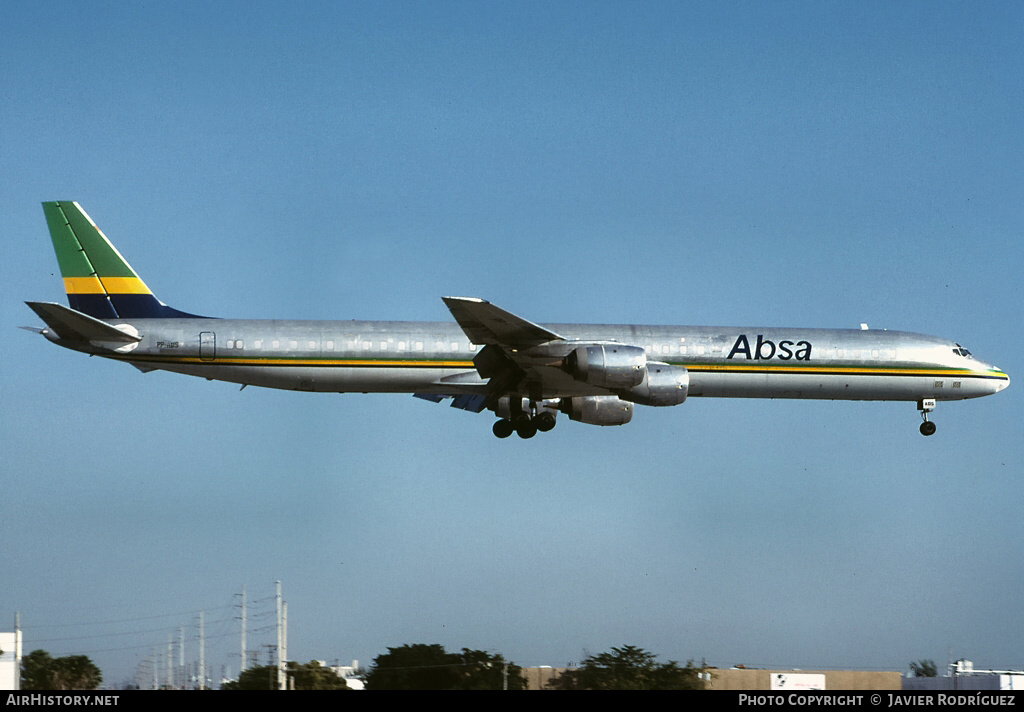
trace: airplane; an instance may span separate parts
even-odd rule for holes
[[[937,427],[927,418],[938,402],[980,397],[1001,391],[1010,384],[1007,373],[977,359],[958,343],[926,335],[889,330],[744,327],[536,324],[476,297],[442,297],[454,322],[240,320],[205,317],[180,311],[161,303],[79,205],[71,200],[42,203],[69,303],[25,302],[47,326],[27,328],[66,348],[130,364],[143,372],[161,370],[239,384],[311,392],[405,393],[436,402],[451,398],[453,407],[477,413],[487,410],[498,416],[492,427],[495,436],[528,438],[554,428],[558,413],[585,424],[608,426],[628,424],[636,405],[663,407],[679,405],[689,397],[771,398],[892,401],[915,402],[922,415],[921,434],[931,436]]]

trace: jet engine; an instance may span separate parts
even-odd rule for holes
[[[644,375],[643,381],[638,385],[626,391],[621,392],[621,398],[643,405],[654,406],[673,406],[684,402],[688,395],[689,377],[687,369],[681,366],[674,366],[660,362],[648,362]]]
[[[642,383],[647,362],[646,353],[642,347],[612,343],[576,347],[566,358],[564,364],[568,373],[578,380],[597,387],[617,390],[632,388]]]
[[[616,396],[586,396],[566,398],[562,398],[560,408],[572,420],[588,424],[606,426],[627,424],[631,420],[634,406],[632,402],[622,400]]]

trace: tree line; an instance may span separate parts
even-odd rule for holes
[[[445,690],[526,689],[527,681],[518,665],[504,660],[503,656],[464,648],[461,653],[447,653],[441,645],[407,645],[388,649],[388,653],[375,658],[373,665],[363,676],[368,689],[413,690]],[[673,661],[658,663],[656,655],[634,646],[623,646],[585,659],[578,667],[566,669],[547,683],[547,688],[566,690],[663,690],[704,689],[698,670],[689,661],[684,667]]]
[[[448,652],[439,644],[414,644],[388,648],[388,652],[377,656],[370,667],[359,674],[368,690],[523,690],[528,686],[522,668],[500,654],[464,648],[459,652]],[[689,661],[684,667],[673,661],[658,663],[656,654],[629,645],[587,657],[579,666],[567,669],[547,683],[547,688],[566,690],[671,690],[704,688],[698,669]],[[46,651],[36,650],[22,659],[22,690],[94,690],[102,681],[100,670],[85,656],[53,658]],[[290,661],[285,665],[286,688],[298,690],[349,689],[345,680],[315,660],[305,664]],[[252,667],[242,672],[237,680],[223,684],[222,690],[277,690],[277,666]]]

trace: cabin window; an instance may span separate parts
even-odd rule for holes
[[[311,351],[312,350],[316,348],[316,342],[311,340],[308,343],[308,347]]]
[[[458,351],[458,343],[453,341],[450,345],[451,347],[451,351],[454,352]]]
[[[271,345],[272,349],[276,350],[280,348],[280,341],[278,340],[273,340]]]
[[[469,345],[469,350],[472,351],[477,351],[475,350],[479,347],[475,344],[471,343]]]
[[[398,344],[398,351],[402,351],[406,350],[406,342],[404,341],[399,341]]]
[[[363,341],[362,343],[361,341],[361,348],[364,350],[369,350],[372,346],[371,342],[367,341]]]
[[[386,341],[382,341],[381,343],[380,341],[380,351],[386,351],[388,347],[388,343]]]
[[[241,349],[244,348],[244,342],[241,340],[237,340],[235,343],[235,348]]]
[[[422,351],[423,349],[423,342],[421,341],[416,341],[414,345],[414,350],[418,351]]]
[[[262,347],[262,340],[254,340],[253,347],[256,349],[261,349]]]
[[[332,340],[327,340],[325,343],[325,348],[328,350],[333,351],[334,349],[334,341]]]
[[[298,342],[293,340],[289,342],[289,349],[294,350],[298,348]]]

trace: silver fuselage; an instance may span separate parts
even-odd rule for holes
[[[543,326],[565,338],[558,352],[539,349],[534,360],[537,368],[557,372],[559,359],[580,342],[615,342],[643,347],[649,361],[685,367],[689,373],[689,397],[779,398],[915,401],[924,399],[957,400],[992,394],[1008,386],[1009,378],[1000,370],[968,355],[953,341],[912,333],[895,331],[782,328],[552,324]],[[48,333],[50,339],[70,348],[128,362],[145,371],[157,369],[241,384],[302,391],[449,394],[484,392],[487,383],[475,375],[474,358],[480,351],[455,322],[422,322],[247,320],[197,318],[112,320],[108,323],[137,332],[142,341],[127,345],[85,347],[81,342],[65,343]],[[547,374],[544,398],[606,394],[610,391],[568,377],[553,379]]]

